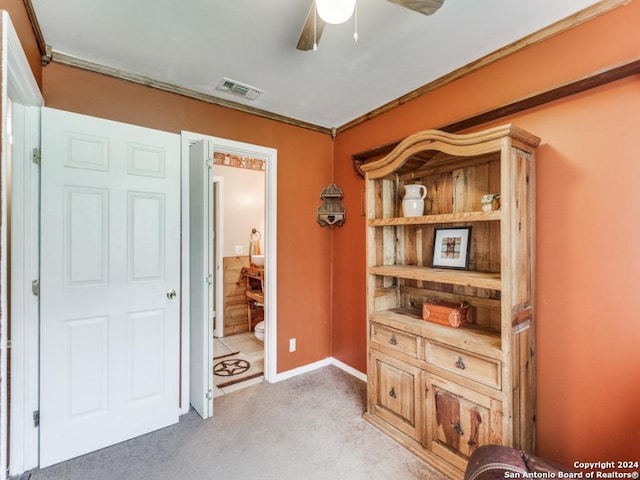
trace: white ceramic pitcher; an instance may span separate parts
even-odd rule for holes
[[[427,194],[427,189],[424,185],[416,184],[404,185],[405,193],[402,203],[403,213],[405,217],[413,217],[422,216],[424,213],[424,200]]]

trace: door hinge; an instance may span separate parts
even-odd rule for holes
[[[32,163],[36,164],[37,165],[41,165],[41,152],[40,148],[34,148],[32,151]]]
[[[40,414],[39,410],[35,410],[33,413],[33,419],[34,427],[38,427],[40,422]]]
[[[210,274],[206,277],[205,281],[206,281],[208,285],[212,285],[213,281],[212,275]]]
[[[206,162],[207,167],[210,169],[213,167],[213,163],[212,159],[207,159]]]
[[[206,398],[210,400],[211,399],[213,398],[213,394],[212,390],[209,390],[206,394]]]
[[[39,296],[40,294],[40,283],[39,279],[36,279],[32,281],[32,294],[35,296]]]

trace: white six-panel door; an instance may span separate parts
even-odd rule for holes
[[[179,400],[180,284],[180,136],[172,134],[46,108],[42,112],[41,370],[40,409],[41,433],[40,466],[44,467],[178,422]]]

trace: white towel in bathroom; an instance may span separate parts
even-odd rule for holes
[[[254,255],[261,255],[262,253],[261,249],[260,240],[256,239],[251,241],[251,254]]]

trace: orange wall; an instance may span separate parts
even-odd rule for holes
[[[636,292],[640,281],[640,166],[637,143],[640,138],[640,77],[636,76],[534,109],[496,123],[514,123],[543,138],[537,153],[537,282],[538,454],[571,466],[575,461],[639,460],[640,444],[640,358],[637,351],[640,344],[640,295]],[[349,221],[334,233],[334,268],[332,356],[362,371],[366,370],[365,285],[365,222],[360,213],[360,195],[365,183],[351,171],[351,154],[393,141],[419,130],[436,127],[640,55],[640,2],[636,1],[519,53],[502,60],[379,117],[337,135],[335,151],[334,181],[344,190]]]
[[[327,299],[330,295],[330,260],[331,232],[316,224],[315,213],[321,190],[332,181],[332,142],[329,136],[138,85],[59,64],[53,63],[43,69],[43,94],[47,106],[176,133],[185,130],[278,149],[277,205],[278,295],[278,372],[284,371],[323,359],[330,355],[330,307]],[[288,352],[288,338],[297,338],[297,352]]]
[[[42,74],[41,55],[24,4],[24,0],[0,0],[0,9],[8,12],[14,27],[17,33],[37,83],[42,89]]]

